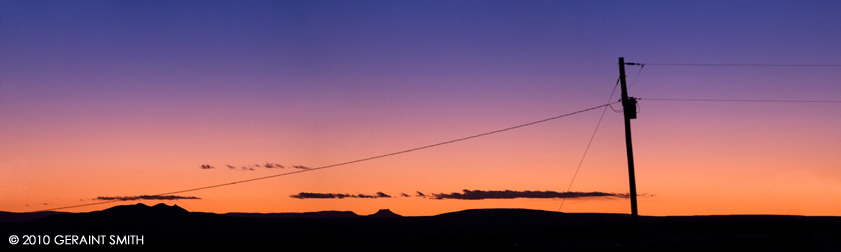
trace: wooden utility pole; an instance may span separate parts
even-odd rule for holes
[[[637,197],[635,181],[634,164],[630,119],[636,119],[636,98],[630,97],[628,95],[626,84],[625,65],[637,65],[637,63],[625,63],[623,57],[619,57],[619,65],[621,89],[621,100],[624,112],[624,119],[626,146],[628,165],[631,204],[632,226],[634,232],[638,231],[639,227],[639,219],[637,207]]]

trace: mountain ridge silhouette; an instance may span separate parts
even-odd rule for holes
[[[0,223],[0,236],[33,234],[54,235],[143,235],[145,244],[133,247],[139,249],[212,249],[287,248],[291,246],[311,250],[482,250],[594,250],[609,251],[648,250],[675,251],[813,250],[826,251],[841,250],[841,217],[818,217],[765,215],[640,217],[641,227],[639,238],[631,238],[630,216],[625,214],[581,213],[564,213],[525,209],[472,209],[430,216],[404,217],[385,209],[366,216],[347,211],[328,211],[305,213],[277,213],[273,214],[243,213],[219,214],[187,211],[179,206],[134,204],[119,206],[93,212],[55,214],[32,220]],[[9,243],[0,244],[0,252],[14,249]],[[103,246],[97,248],[106,250],[123,249]]]

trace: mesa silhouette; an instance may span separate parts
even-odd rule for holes
[[[811,250],[829,251],[841,249],[841,217],[815,217],[759,215],[655,217],[641,216],[641,231],[635,236],[630,235],[630,216],[625,214],[565,213],[523,209],[475,209],[421,217],[403,217],[385,208],[372,215],[360,215],[347,211],[329,211],[302,213],[233,213],[223,214],[190,212],[178,206],[137,204],[117,206],[87,213],[6,213],[0,221],[0,235],[7,237],[14,235],[144,235],[144,245],[123,246],[115,249],[237,249],[260,248],[311,250],[435,250],[596,250],[608,251],[641,249],[678,251]],[[103,245],[79,246],[74,249],[95,249],[112,250],[116,248]],[[4,243],[2,251],[29,249],[20,245]]]

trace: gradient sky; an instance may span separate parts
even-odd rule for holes
[[[227,169],[266,162],[317,167],[373,156],[494,130],[604,104],[618,77],[617,58],[644,63],[841,64],[841,1],[0,1],[0,210],[22,212],[96,202],[94,197],[149,195],[276,174],[288,170],[262,169],[247,171]],[[638,193],[654,195],[640,198],[641,215],[764,214],[840,215],[841,207],[841,104],[681,102],[647,101],[643,98],[687,98],[841,100],[841,67],[715,67],[647,65],[627,68],[630,95],[641,97],[639,118],[633,121]],[[383,207],[404,215],[428,215],[473,208],[525,208],[558,211],[559,199],[437,200],[420,198],[366,199],[296,199],[289,196],[298,193],[449,193],[464,190],[566,190],[601,113],[601,109],[509,132],[367,162],[184,194],[201,200],[142,201],[147,204],[174,203],[194,212],[287,212],[346,210],[368,215]],[[571,190],[628,193],[628,184],[621,114],[608,111]],[[567,199],[562,211],[629,213],[627,198]],[[65,210],[92,211],[118,204],[112,203]],[[200,169],[204,163],[217,168]]]

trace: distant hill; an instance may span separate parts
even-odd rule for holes
[[[395,213],[394,213],[388,209],[380,209],[379,211],[371,215],[368,215],[368,217],[383,218],[395,218],[402,217],[402,216]]]
[[[226,216],[238,217],[255,218],[352,218],[360,216],[351,211],[321,211],[317,212],[291,213],[241,213],[235,212],[223,214]]]
[[[142,243],[115,247],[111,245],[75,246],[79,249],[123,250],[133,248],[145,250],[172,249],[223,249],[242,250],[271,248],[281,250],[296,248],[311,250],[399,251],[404,250],[465,250],[620,251],[636,250],[681,251],[841,251],[841,217],[767,216],[695,216],[661,217],[640,216],[641,230],[635,234],[630,228],[630,217],[624,214],[564,213],[523,209],[474,209],[423,217],[404,217],[385,209],[368,216],[360,216],[352,212],[330,211],[307,213],[234,213],[222,214],[191,212],[177,206],[135,204],[115,207],[87,213],[58,213],[26,221],[0,223],[0,237],[35,235],[57,236],[76,235],[82,236],[115,235],[142,237]],[[14,251],[22,249],[23,245],[13,245],[4,241],[0,246],[0,251]],[[41,247],[58,247],[55,243]]]
[[[133,205],[125,205],[115,206],[101,211],[101,213],[109,214],[126,215],[155,215],[178,214],[186,214],[190,212],[182,208],[177,205],[169,206],[165,204],[160,203],[151,207],[141,203]]]
[[[42,218],[48,216],[60,214],[66,214],[66,212],[43,211],[39,212],[30,212],[22,213],[8,212],[4,212],[0,211],[0,223],[23,222],[30,221]]]

